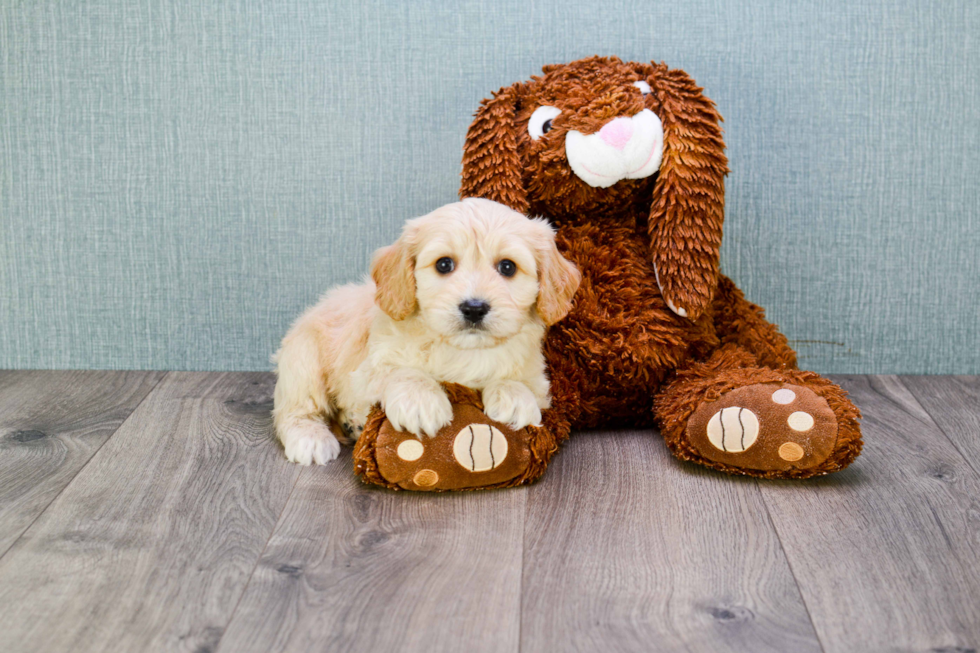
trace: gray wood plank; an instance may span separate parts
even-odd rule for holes
[[[854,377],[836,377],[863,411],[864,453],[847,471],[805,482],[772,482],[760,486],[820,638],[826,651],[905,651],[972,650],[980,646],[980,480],[897,377]]]
[[[980,376],[905,376],[900,379],[929,414],[931,418],[946,435],[975,471],[980,472]]]
[[[5,371],[0,374],[0,555],[1,557],[64,488],[163,377],[163,372],[23,371]]]
[[[270,413],[273,378],[271,374],[170,373],[126,421],[0,562],[0,651],[206,651],[213,648],[226,625],[298,477],[299,468],[288,463],[272,439]]]
[[[399,652],[518,651],[521,567],[526,489],[444,494],[397,492],[365,486],[353,477],[349,462],[304,470],[278,526],[218,649],[224,653],[251,651],[330,651]]]
[[[754,480],[722,475],[672,458],[656,432],[575,434],[539,484],[530,488],[526,531],[522,623],[522,651],[817,651],[820,646]]]

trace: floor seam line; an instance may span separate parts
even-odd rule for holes
[[[2,563],[5,557],[34,525],[50,508],[56,501],[75,481],[82,472],[99,453],[104,446],[115,436],[159,386],[172,372],[165,370],[163,374],[153,385],[146,394],[112,432],[75,473],[72,477],[31,521],[21,532],[17,537],[0,555],[0,563]]]
[[[282,521],[300,478],[308,468],[302,467],[296,475],[296,477],[281,511],[268,537],[266,542],[258,556],[232,612],[223,626],[221,635],[217,643],[214,648],[214,652],[217,653],[221,648],[221,644],[229,627],[233,621],[239,607],[247,592],[256,571]]]
[[[975,467],[970,457],[957,446],[957,443],[935,419],[932,414],[922,403],[910,386],[906,384],[902,375],[893,375],[909,394],[919,407],[924,412],[929,416],[930,424],[934,426],[947,440],[951,445],[956,453],[961,457],[969,469],[971,469],[980,478],[980,468]]]
[[[518,640],[517,653],[523,652],[523,618],[524,596],[524,576],[526,567],[527,535],[527,526],[530,509],[530,502],[531,488],[525,488],[525,508],[523,518],[521,542],[522,551],[521,560],[521,570],[519,586],[520,588],[518,619]]]
[[[793,567],[789,554],[782,540],[781,535],[772,518],[770,507],[761,486],[761,481],[756,480],[755,485],[761,499],[766,512],[767,519],[774,533],[796,587],[798,595],[803,605],[815,637],[821,651],[827,652],[818,630],[808,604],[803,592],[802,587]]]

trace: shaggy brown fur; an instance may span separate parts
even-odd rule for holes
[[[804,478],[845,468],[861,451],[859,413],[839,387],[815,374],[796,370],[796,357],[786,340],[718,269],[724,207],[724,177],[728,171],[719,117],[714,105],[687,74],[660,64],[627,63],[615,58],[592,58],[544,68],[543,75],[502,89],[482,104],[469,130],[464,151],[461,196],[481,196],[551,220],[558,229],[559,250],[582,269],[583,279],[571,314],[550,329],[545,345],[552,383],[553,404],[546,417],[559,443],[571,428],[658,425],[670,449],[679,457],[728,472],[766,477]],[[776,381],[806,387],[825,399],[838,419],[837,441],[830,456],[817,467],[776,472],[726,466],[705,459],[688,444],[684,426],[697,406],[735,388]],[[565,137],[570,129],[592,135],[613,117],[634,115],[645,108],[654,111],[663,123],[665,149],[659,173],[646,179],[623,180],[605,189],[591,187],[573,173],[564,154]],[[562,109],[549,132],[537,140],[530,139],[526,125],[533,111],[544,104]],[[643,96],[632,84],[647,81],[653,92]],[[687,311],[687,317],[679,317],[667,303]]]

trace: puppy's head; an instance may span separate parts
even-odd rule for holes
[[[507,207],[489,200],[472,198],[442,207],[425,216],[408,221],[397,243],[377,251],[372,267],[372,276],[377,286],[376,302],[394,320],[403,320],[416,311],[427,326],[455,347],[470,349],[494,346],[519,332],[529,321],[538,320],[550,326],[567,314],[581,278],[578,268],[562,257],[555,246],[553,229],[544,220],[530,219]]]

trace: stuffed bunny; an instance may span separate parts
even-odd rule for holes
[[[859,455],[862,444],[857,409],[838,386],[813,372],[800,371],[786,339],[719,269],[727,162],[717,109],[687,73],[659,64],[624,62],[617,58],[594,57],[544,68],[541,76],[503,88],[483,102],[468,131],[464,149],[461,197],[486,197],[533,216],[544,216],[556,226],[559,251],[580,267],[583,277],[570,314],[550,328],[544,344],[553,398],[540,427],[509,434],[479,413],[479,396],[456,387],[454,396],[471,410],[466,420],[507,436],[511,450],[528,462],[506,480],[471,472],[449,485],[413,483],[415,470],[383,463],[405,435],[391,432],[378,409],[355,450],[356,471],[370,482],[411,489],[456,489],[513,485],[536,479],[572,428],[657,426],[676,457],[730,473],[770,478],[806,478],[843,469]],[[458,464],[450,453],[465,424],[456,419],[441,442],[429,445],[438,461],[418,463],[434,467]]]

